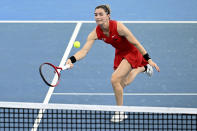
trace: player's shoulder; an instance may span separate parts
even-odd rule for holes
[[[125,26],[121,21],[117,21],[117,30],[120,35],[121,35],[125,34],[123,33],[125,28]]]
[[[121,27],[120,28],[124,26],[124,25],[121,21],[117,21],[117,27]]]
[[[118,22],[117,25],[117,30],[119,34],[119,35],[124,36],[128,35],[129,31],[130,32],[132,31],[125,25],[121,22]]]

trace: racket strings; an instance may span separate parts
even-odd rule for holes
[[[58,77],[59,77],[57,72],[54,67],[51,66],[47,64],[43,64],[41,67],[40,72],[41,70],[41,75],[46,84],[50,86],[55,86],[57,83],[59,79]]]

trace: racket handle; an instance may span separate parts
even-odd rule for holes
[[[70,68],[70,65],[68,64],[66,65],[63,67],[62,66],[62,70],[64,70]]]

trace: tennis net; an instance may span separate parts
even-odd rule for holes
[[[120,107],[116,106],[92,105],[83,105],[61,104],[53,104],[31,103],[3,102],[0,102],[0,130],[7,130],[11,131],[13,130],[17,131],[24,130],[36,131],[36,130],[40,131],[44,130],[49,131],[51,130],[56,131],[71,131],[87,131],[120,130],[127,131],[129,130],[138,131],[197,131],[197,108],[177,108],[155,107],[140,107],[130,106],[132,107],[124,106]]]

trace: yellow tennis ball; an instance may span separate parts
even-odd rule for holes
[[[79,41],[75,41],[74,43],[74,47],[77,48],[81,47],[80,46],[80,42]]]

